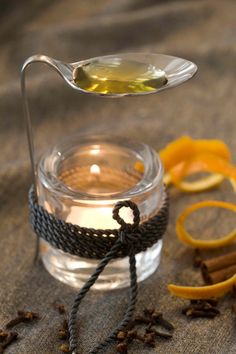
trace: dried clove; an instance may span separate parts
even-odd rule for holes
[[[59,314],[65,314],[66,312],[66,308],[64,304],[59,303],[55,302],[54,305],[55,309],[58,310]]]
[[[25,319],[30,321],[35,319],[39,319],[40,317],[38,313],[37,312],[27,311],[19,311],[21,310],[17,311],[18,316],[21,316],[25,318]]]
[[[64,340],[68,340],[69,336],[68,323],[66,319],[65,319],[62,324],[63,325],[59,328],[58,335],[59,339]]]
[[[218,305],[218,300],[213,298],[211,299],[203,299],[205,300],[201,299],[195,300],[196,299],[190,300],[190,303],[193,305],[205,304],[205,303],[209,304],[214,307]]]
[[[5,327],[8,329],[12,328],[17,325],[17,324],[22,323],[30,322],[34,320],[39,319],[39,314],[35,312],[29,311],[18,311],[17,314],[18,316],[15,318],[11,320],[7,323]]]
[[[130,321],[126,328],[128,330],[132,330],[137,324],[135,320],[135,319],[131,321]]]
[[[119,331],[117,334],[117,339],[119,340],[123,340],[127,338],[127,331]]]
[[[131,330],[127,331],[127,330],[125,331],[119,331],[117,334],[117,339],[121,341],[126,341],[128,343],[130,342],[137,337],[137,331],[135,330]]]
[[[168,330],[174,330],[174,328],[173,324],[168,321],[165,319],[163,317],[162,313],[154,311],[152,315],[153,322],[160,325],[164,328]]]
[[[64,353],[70,353],[70,349],[68,344],[62,344],[61,346],[60,344],[59,350],[63,352]]]
[[[63,329],[59,329],[58,336],[60,340],[67,340],[69,336],[68,337],[68,332]]]
[[[182,314],[186,315],[188,317],[196,318],[200,317],[204,318],[213,318],[221,313],[220,312],[216,307],[217,301],[213,299],[206,300],[191,300],[190,302],[190,306],[188,306],[182,309]]]
[[[120,353],[127,354],[128,352],[128,346],[127,342],[121,342],[120,344],[119,342],[116,346],[116,349],[118,353]]]
[[[24,320],[26,319],[24,319],[20,316],[17,317],[11,320],[7,323],[5,327],[8,329],[12,328],[18,324],[26,321]]]
[[[195,318],[212,318],[216,317],[219,313],[220,312],[216,312],[215,309],[210,310],[208,311],[197,309],[191,308],[191,307],[183,310],[182,313],[188,317]]]
[[[212,306],[208,303],[202,303],[204,304],[199,304],[187,306],[188,307],[183,308],[182,313],[185,314],[186,314],[186,312],[190,309],[198,310],[208,312],[215,312],[216,314],[220,314],[220,312],[217,308]]]
[[[145,344],[149,346],[154,347],[155,345],[155,334],[153,333],[147,333],[144,335],[139,334],[136,330],[131,330],[133,331],[122,331],[118,332],[117,337],[117,339],[122,341],[116,347],[117,351],[120,353],[127,353],[128,349],[128,344],[130,344],[134,339],[141,341]]]
[[[171,339],[173,337],[172,334],[164,332],[158,331],[154,329],[149,327],[149,328],[146,329],[146,333],[152,333],[156,335],[158,337],[160,337],[164,339]]]
[[[136,324],[149,324],[151,321],[151,319],[143,317],[144,316],[136,316],[134,321],[135,321]]]
[[[15,341],[16,341],[18,337],[18,333],[14,332],[10,332],[4,342],[0,344],[0,354],[4,353],[4,350],[11,344]]]
[[[152,333],[147,333],[143,335],[143,336],[136,332],[136,334],[133,339],[136,339],[143,342],[143,343],[148,344],[148,345],[153,347],[155,343],[155,335]]]
[[[1,329],[0,330],[0,343],[4,342],[8,336],[8,333],[4,331]]]
[[[143,310],[144,316],[151,317],[149,316],[153,316],[152,315],[155,311],[156,310],[151,308],[151,309],[146,308],[148,309],[145,309]]]
[[[155,345],[155,335],[152,331],[152,333],[146,333],[143,337],[145,345],[146,343],[149,346],[154,347]]]
[[[133,339],[137,338],[138,333],[137,332],[136,330],[131,330],[127,332],[127,339],[128,341],[132,341]]]
[[[168,339],[172,338],[172,334],[167,333],[155,330],[156,329],[151,328],[156,325],[159,325],[170,331],[174,330],[174,327],[170,322],[163,318],[162,313],[158,312],[154,309],[145,309],[143,312],[143,316],[136,316],[134,320],[129,325],[126,330],[119,331],[117,334],[117,339],[119,342],[116,347],[118,353],[128,353],[128,345],[134,340],[138,340],[151,347],[155,347],[155,338],[158,337]],[[134,329],[136,325],[140,325],[141,324],[147,325],[146,331],[144,335],[140,334]]]
[[[159,325],[163,327],[168,330],[173,330],[174,328],[173,324],[163,318],[163,314],[153,309],[146,309],[143,311],[144,315],[148,317],[148,320],[145,316],[145,318],[140,318],[144,321],[141,323],[151,324],[149,323]]]

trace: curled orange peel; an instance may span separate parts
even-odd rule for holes
[[[197,155],[190,159],[174,167],[169,171],[170,177],[171,182],[178,188],[184,191],[197,192],[208,189],[212,188],[218,185],[222,182],[224,178],[230,179],[233,186],[235,188],[234,184],[236,180],[236,167],[225,160],[213,154],[206,153]],[[199,180],[192,182],[188,182],[184,180],[185,177],[195,173],[198,172],[207,172],[212,174]]]
[[[207,153],[215,155],[227,161],[230,161],[231,157],[230,151],[225,143],[219,140],[194,140],[186,136],[184,136],[170,143],[163,149],[159,153],[161,159],[164,166],[165,171],[167,172],[173,167],[184,161],[188,160],[198,154]]]
[[[222,208],[236,212],[236,205],[231,203],[220,201],[211,200],[207,201],[203,201],[192,205],[184,210],[177,220],[176,225],[176,232],[178,237],[181,242],[195,248],[204,249],[214,249],[225,246],[233,242],[236,238],[236,229],[218,239],[210,240],[200,240],[193,238],[189,232],[185,228],[185,221],[188,216],[196,210],[208,207],[215,207]]]
[[[165,169],[164,182],[167,186],[174,184],[179,189],[185,192],[199,192],[211,189],[217,187],[225,178],[229,178],[234,189],[236,192],[236,167],[230,164],[231,154],[226,144],[220,140],[194,140],[187,136],[183,136],[167,145],[159,154]],[[200,172],[206,172],[211,175],[192,181],[185,180],[187,176]],[[141,161],[137,161],[134,166],[137,171],[144,174],[144,166]]]
[[[205,140],[199,139],[201,140],[195,140],[194,142],[196,154],[203,153],[208,153],[216,155],[219,157],[223,158],[225,160],[230,161],[231,159],[231,155],[230,151],[228,147],[223,141],[215,139],[209,140]]]
[[[168,185],[174,183],[176,187],[185,192],[198,192],[213,188],[219,185],[223,181],[225,177],[222,173],[222,168],[216,168],[217,172],[210,165],[209,161],[204,162],[199,157],[203,155],[209,155],[215,157],[214,163],[217,163],[216,159],[225,161],[225,164],[231,160],[231,154],[229,149],[223,141],[214,139],[215,140],[194,140],[187,136],[183,136],[167,145],[164,149],[161,150],[159,154],[165,170],[164,182]],[[186,176],[199,172],[205,172],[211,172],[211,175],[191,182],[185,180]]]
[[[219,174],[227,178],[231,178],[236,179],[236,167],[225,160],[215,155],[211,154],[203,153],[205,154],[199,154],[195,156],[189,160],[182,163],[181,165],[177,166],[170,171],[173,183],[178,183],[184,177],[196,172],[210,172],[214,173]]]
[[[207,190],[214,188],[218,186],[223,182],[224,178],[222,175],[218,174],[210,174],[209,176],[202,178],[196,181],[191,182],[185,181],[184,180],[178,183],[178,187],[181,191],[188,192],[199,192]]]
[[[216,298],[221,297],[230,291],[236,283],[236,273],[235,275],[228,279],[222,282],[212,285],[196,287],[188,286],[181,286],[173,284],[169,284],[168,286],[168,290],[174,295],[180,297],[188,299],[203,299]]]
[[[186,181],[183,176],[180,180],[174,180],[174,185],[179,189],[182,191],[187,192],[199,192],[207,190],[214,188],[218,186],[222,183],[225,178],[225,177],[220,174],[212,173],[210,175],[199,179],[195,181]],[[172,177],[171,173],[166,173],[164,176],[164,182],[167,186],[173,183]],[[236,184],[234,187],[233,182],[232,180],[231,183],[235,189],[236,192]],[[202,172],[201,170],[197,172]]]

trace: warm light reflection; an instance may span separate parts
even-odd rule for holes
[[[91,148],[90,153],[92,155],[98,155],[100,152],[100,148],[98,147],[96,147],[92,149]]]
[[[82,227],[88,227],[98,229],[113,229],[121,227],[112,217],[113,206],[106,205],[102,207],[99,206],[96,208],[89,206],[81,207],[73,206],[70,208],[70,212],[65,220],[68,222],[79,225]],[[126,222],[132,222],[133,217],[131,209],[126,208],[121,209],[121,217],[125,219]]]

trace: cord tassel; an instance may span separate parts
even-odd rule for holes
[[[118,332],[126,328],[131,320],[134,312],[138,293],[136,267],[136,262],[133,244],[135,241],[135,233],[139,227],[140,219],[139,211],[137,205],[131,201],[123,201],[116,204],[113,210],[113,217],[121,226],[119,232],[119,237],[108,253],[101,261],[95,271],[81,289],[75,298],[74,303],[71,309],[69,319],[69,331],[70,335],[69,342],[72,354],[79,354],[77,350],[77,331],[76,320],[79,307],[82,300],[98,278],[108,263],[116,256],[118,251],[125,246],[129,249],[130,290],[128,306],[122,320],[109,336],[93,349],[89,354],[96,354],[101,351],[104,353],[105,348],[115,340]],[[119,215],[119,210],[123,207],[128,207],[132,209],[134,218],[133,224],[126,223]]]

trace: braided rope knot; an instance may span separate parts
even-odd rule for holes
[[[130,255],[130,247],[127,245],[132,243],[135,255],[144,251],[148,248],[153,246],[157,241],[161,239],[166,230],[168,222],[168,199],[165,192],[163,195],[160,206],[156,213],[147,220],[140,222],[140,218],[139,211],[135,203],[128,201],[121,201],[116,204],[113,211],[113,218],[120,224],[120,228],[112,229],[98,229],[82,227],[78,225],[70,223],[60,218],[54,213],[49,213],[43,206],[38,203],[35,190],[31,187],[29,193],[29,199],[30,221],[35,234],[46,241],[52,246],[65,252],[76,256],[94,259],[103,259],[117,241],[119,246],[113,258],[121,258]],[[120,209],[124,207],[129,208],[128,212],[133,213],[133,219],[132,223],[126,223],[119,214]]]
[[[48,212],[44,207],[38,204],[35,191],[31,186],[29,193],[30,220],[33,228],[38,237],[41,237],[54,247],[73,255],[95,259],[100,259],[98,266],[85,283],[76,296],[69,315],[69,339],[70,349],[72,354],[77,354],[77,336],[78,332],[76,323],[78,310],[81,302],[87,293],[97,280],[109,262],[118,257],[129,257],[130,282],[129,301],[124,316],[120,322],[113,330],[110,335],[106,338],[93,349],[90,354],[104,353],[105,348],[117,339],[117,333],[127,327],[132,318],[138,293],[135,254],[144,251],[156,243],[163,235],[166,229],[168,222],[168,198],[164,192],[162,203],[158,213],[140,224],[140,213],[136,204],[131,201],[122,201],[117,203],[113,210],[113,217],[120,225],[120,229],[96,229],[81,227],[77,225],[69,223]],[[120,217],[119,212],[122,207],[130,208],[133,213],[133,223],[127,223]]]
[[[140,217],[140,213],[138,208],[136,204],[129,200],[125,200],[127,201],[121,201],[117,203],[116,204],[113,210],[113,219],[117,221],[121,226],[119,232],[119,238],[121,242],[124,246],[128,246],[131,247],[135,242],[139,242],[142,235],[141,234],[139,230]],[[133,223],[127,223],[120,217],[119,213],[121,208],[123,208],[124,207],[129,208],[132,210],[133,214]]]
[[[117,333],[127,327],[132,318],[136,303],[138,290],[137,285],[136,262],[134,250],[134,241],[136,242],[139,231],[140,215],[139,210],[135,203],[128,201],[123,201],[116,204],[113,210],[113,217],[121,226],[116,241],[110,249],[106,256],[101,260],[96,269],[84,285],[77,294],[70,312],[68,327],[70,336],[69,337],[70,351],[71,349],[72,354],[77,354],[77,337],[76,318],[80,303],[87,293],[97,280],[109,262],[114,259],[117,253],[124,245],[128,245],[130,280],[130,292],[128,306],[123,318],[110,335],[93,349],[89,354],[96,354],[100,352],[103,353],[106,347],[117,339]],[[122,207],[129,207],[133,212],[133,224],[127,223],[120,217],[119,212]]]

